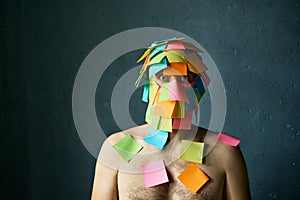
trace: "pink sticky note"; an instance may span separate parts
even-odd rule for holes
[[[189,102],[188,98],[186,94],[186,85],[183,84],[178,82],[177,80],[174,80],[170,82],[168,87],[169,87],[170,100],[173,101],[183,101],[187,103],[189,103]]]
[[[232,136],[230,136],[226,134],[220,132],[217,137],[220,141],[231,146],[236,146],[240,143],[240,139],[236,138]]]
[[[203,79],[207,87],[208,85],[209,87],[210,81],[210,79],[205,71],[203,72],[201,72],[201,76]]]
[[[185,113],[185,117],[183,118],[174,118],[173,121],[172,129],[183,129],[187,130],[191,129],[192,118],[193,110],[186,110]]]
[[[167,46],[166,50],[177,49],[181,49],[181,50],[185,49],[185,47],[182,42],[176,41],[171,41],[173,42],[169,42]]]
[[[155,162],[143,165],[142,166],[142,170],[144,178],[145,185],[147,188],[161,184],[169,181],[166,170],[163,160],[161,160]]]

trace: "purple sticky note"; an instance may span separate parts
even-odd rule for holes
[[[187,96],[186,91],[186,85],[182,84],[175,80],[174,80],[170,82],[168,86],[169,88],[170,100],[173,101],[183,101],[187,103],[190,103]]]
[[[172,129],[182,129],[187,130],[191,129],[192,119],[193,110],[185,110],[185,117],[183,118],[174,118],[173,121]]]
[[[240,143],[240,139],[236,138],[232,136],[230,136],[226,134],[220,132],[217,137],[220,141],[231,146],[236,146]]]
[[[162,160],[151,163],[142,165],[142,171],[144,178],[145,185],[147,188],[161,184],[169,181],[166,170],[163,160]]]

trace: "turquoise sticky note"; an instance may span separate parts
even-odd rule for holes
[[[148,102],[149,92],[149,83],[145,83],[147,84],[144,84],[144,88],[142,97],[142,101],[144,102]]]
[[[156,47],[157,48],[154,48],[150,54],[150,59],[156,54],[161,51],[165,50],[165,49],[167,45],[166,43],[165,45],[161,45]]]
[[[151,77],[155,74],[164,69],[168,67],[167,64],[167,60],[165,57],[160,63],[154,64],[149,67],[149,77]]]
[[[151,128],[149,132],[145,138],[144,137],[144,141],[160,149],[162,149],[166,143],[166,142],[168,138],[168,132],[166,131],[160,130],[156,130],[152,128]]]

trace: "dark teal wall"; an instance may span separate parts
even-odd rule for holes
[[[227,91],[228,111],[224,131],[243,139],[241,145],[248,167],[252,197],[257,200],[274,199],[300,199],[300,160],[299,156],[300,146],[299,61],[300,57],[300,29],[299,25],[300,1],[266,0],[241,1],[235,0],[219,1],[215,0],[165,1],[82,1],[67,0],[37,1],[6,1],[0,2],[1,30],[0,114],[1,154],[1,199],[89,199],[91,191],[95,160],[87,151],[80,141],[73,122],[71,106],[72,88],[77,71],[83,60],[94,47],[107,38],[124,30],[147,26],[163,27],[183,32],[201,43],[214,59],[221,73]],[[104,94],[110,95],[112,86],[105,87],[100,80],[97,94],[97,112],[99,116],[106,114],[106,119],[100,122],[107,134],[119,130],[112,119],[108,106],[110,101]],[[121,70],[127,71],[141,52],[130,53],[118,59],[106,73],[105,79],[117,80],[118,70],[117,65],[129,66]],[[136,119],[141,115],[137,113]]]

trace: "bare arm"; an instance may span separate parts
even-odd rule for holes
[[[94,182],[93,187],[92,195],[91,199],[94,200],[113,200],[117,199],[117,170],[108,167],[97,161],[96,165]]]
[[[227,200],[247,200],[251,199],[247,171],[245,161],[239,147],[233,147],[226,145],[226,156],[225,162],[226,179],[225,196]]]

